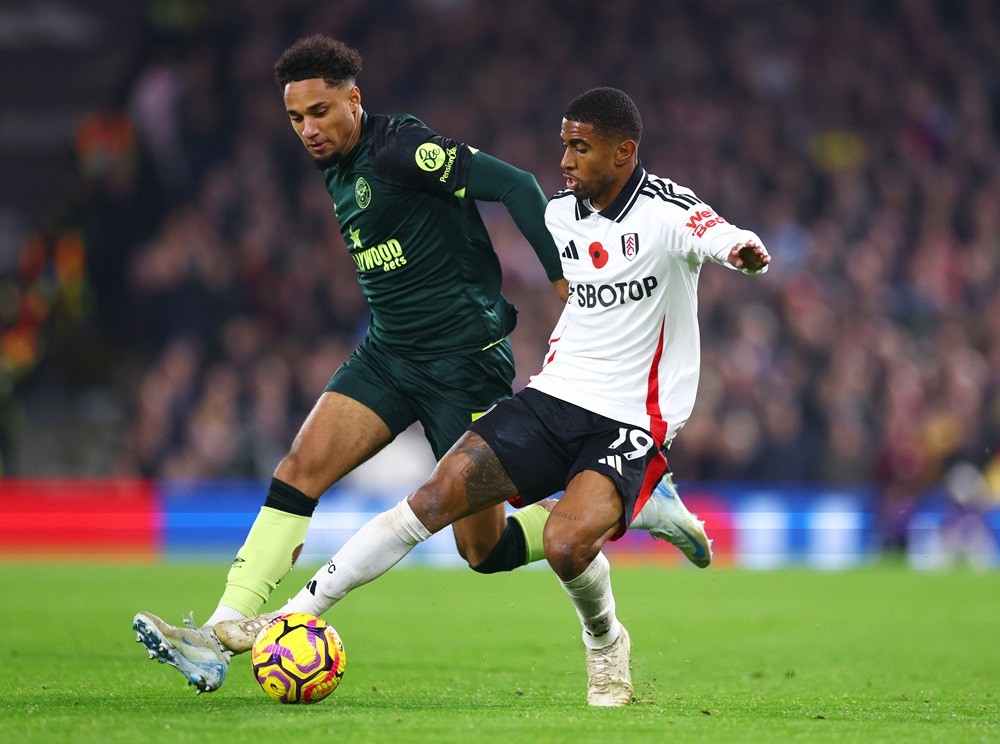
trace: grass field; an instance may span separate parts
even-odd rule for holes
[[[282,706],[267,699],[251,677],[248,656],[237,657],[222,691],[197,697],[175,670],[149,662],[130,628],[133,612],[144,608],[174,619],[184,610],[210,612],[226,570],[225,565],[173,564],[161,566],[0,563],[3,672],[0,676],[0,741],[7,742],[406,742],[664,742],[1000,742],[1000,573],[915,573],[900,566],[881,566],[848,572],[698,570],[614,568],[619,615],[632,633],[636,704],[626,709],[593,710],[586,707],[583,652],[575,613],[548,570],[530,570],[486,578],[463,570],[398,569],[354,593],[327,616],[344,638],[349,662],[343,683],[330,699],[314,706]],[[312,571],[296,569],[276,598],[293,593]]]

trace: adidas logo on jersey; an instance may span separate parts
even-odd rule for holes
[[[563,251],[561,253],[562,257],[569,259],[579,260],[579,254],[574,242],[575,241],[571,241],[568,245],[564,247]]]

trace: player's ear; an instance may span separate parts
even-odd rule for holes
[[[637,143],[633,140],[624,140],[619,144],[615,150],[615,162],[616,166],[623,166],[630,162],[635,157],[637,150]]]

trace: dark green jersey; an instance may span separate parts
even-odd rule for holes
[[[364,115],[359,143],[343,160],[325,171],[327,189],[332,197],[344,239],[355,262],[359,280],[372,313],[368,337],[415,361],[476,352],[505,337],[515,327],[516,309],[501,295],[501,268],[474,200],[463,198],[475,149],[437,134],[411,115]]]

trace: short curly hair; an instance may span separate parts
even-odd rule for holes
[[[337,87],[349,81],[353,84],[362,67],[362,57],[357,51],[337,39],[319,34],[315,34],[301,39],[284,51],[277,61],[274,68],[275,79],[279,87],[283,89],[288,83],[321,77],[329,87]]]
[[[623,91],[609,87],[600,87],[586,91],[569,103],[564,113],[564,119],[591,125],[595,134],[601,137],[607,137],[633,140],[638,143],[642,133],[642,123],[641,116],[634,101]]]

